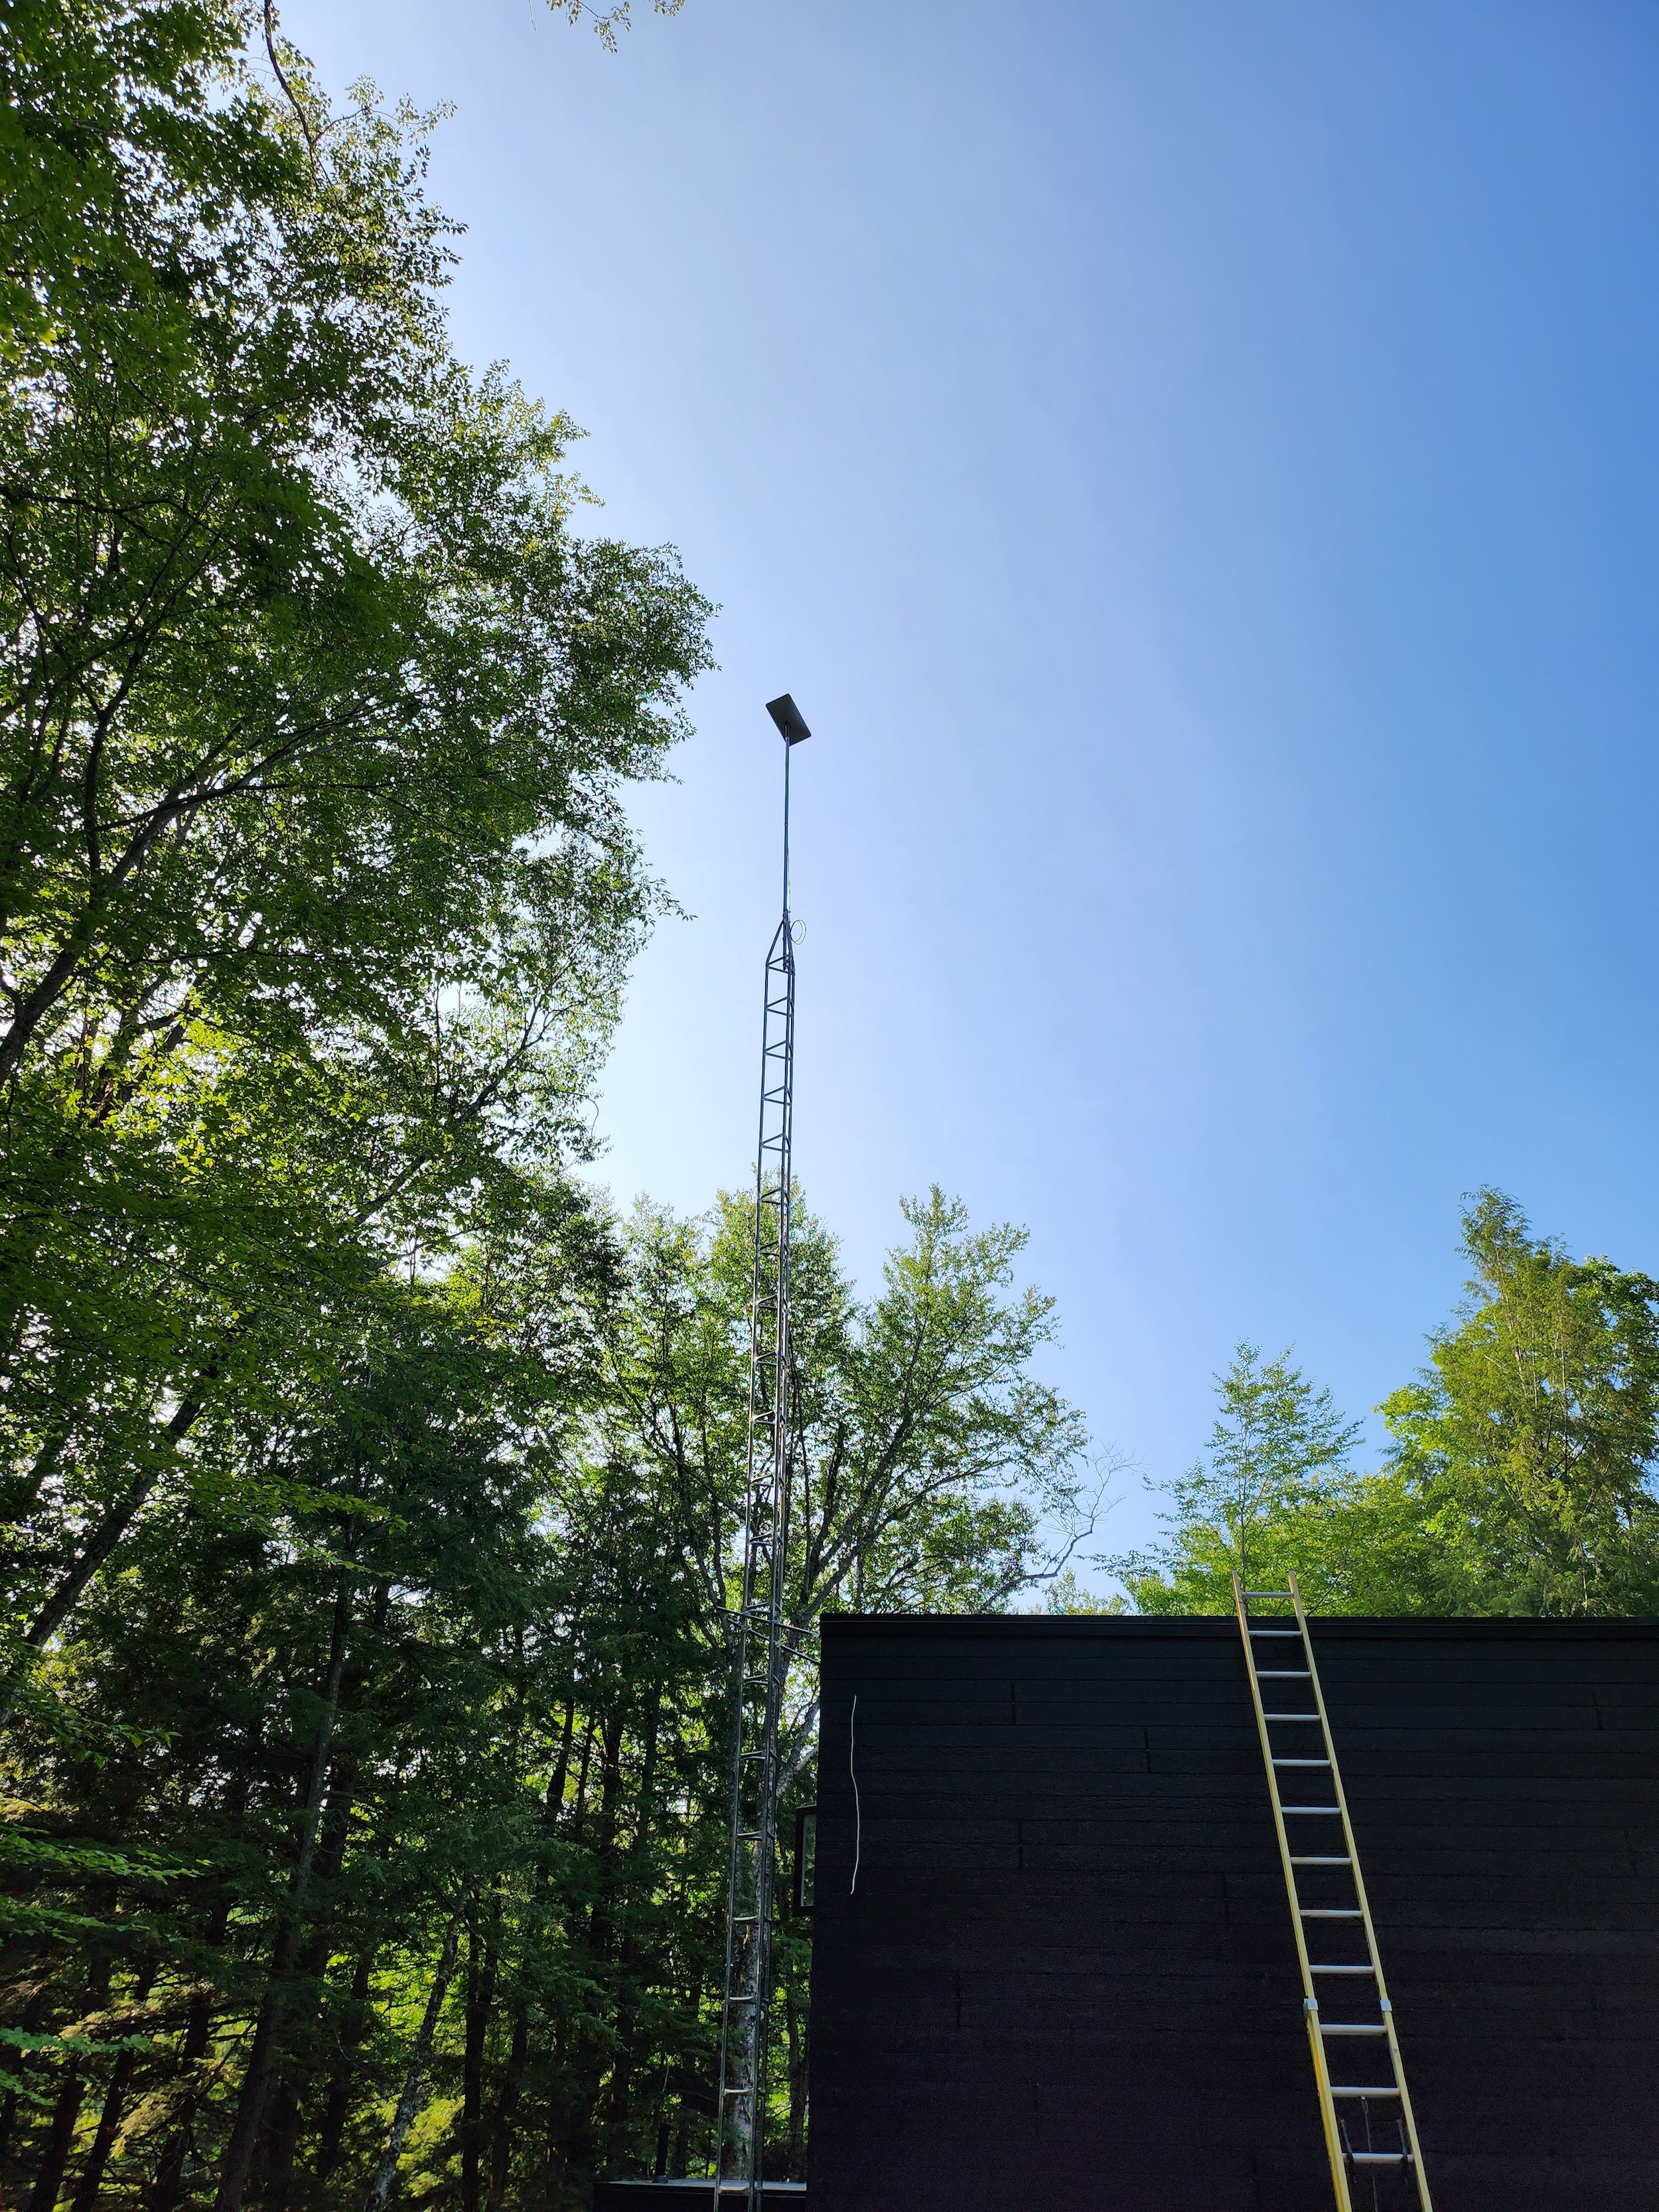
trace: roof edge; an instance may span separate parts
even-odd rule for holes
[[[1060,1640],[1237,1638],[1238,1624],[1232,1615],[866,1614],[827,1613],[819,1619],[819,1632],[825,1639],[979,1640]],[[1321,1638],[1414,1640],[1563,1641],[1625,1639],[1650,1640],[1659,1637],[1659,1618],[1559,1618],[1501,1616],[1371,1616],[1310,1614]]]

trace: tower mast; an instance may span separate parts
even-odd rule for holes
[[[729,1863],[714,2191],[714,2212],[720,2212],[722,2182],[743,2188],[748,2212],[761,2212],[781,1715],[789,1654],[784,1613],[789,1488],[790,1257],[795,968],[789,899],[789,781],[792,750],[811,733],[787,693],[766,707],[784,743],[781,916],[769,951],[765,980],[761,1091],[755,1192],[747,1438],[740,1596],[732,1624]]]

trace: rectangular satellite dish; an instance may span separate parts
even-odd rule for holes
[[[811,734],[791,696],[787,693],[768,702],[766,708],[787,744],[793,745],[809,738]]]

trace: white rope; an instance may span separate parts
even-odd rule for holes
[[[849,1894],[855,1893],[861,1848],[861,1807],[854,1765],[856,1710],[858,1699],[854,1693],[849,1723],[849,1775],[852,1780],[855,1810],[855,1848]]]

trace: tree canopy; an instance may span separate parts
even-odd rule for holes
[[[1390,1444],[1381,1469],[1359,1476],[1346,1463],[1360,1433],[1283,1353],[1264,1365],[1257,1348],[1244,1344],[1218,1386],[1223,1407],[1206,1463],[1170,1485],[1164,1545],[1110,1562],[1146,1611],[1214,1612],[1231,1607],[1232,1574],[1244,1571],[1277,1587],[1289,1567],[1317,1609],[1371,1613],[1640,1614],[1659,1613],[1659,1282],[1596,1257],[1574,1262],[1557,1239],[1537,1239],[1514,1200],[1485,1188],[1467,1201],[1462,1222],[1468,1293],[1454,1322],[1431,1334],[1427,1368],[1380,1407]]]
[[[622,799],[684,731],[680,692],[707,661],[706,606],[671,555],[575,534],[579,488],[560,466],[573,431],[495,372],[476,378],[449,351],[440,303],[451,229],[424,197],[420,118],[363,96],[334,118],[290,53],[303,108],[276,97],[252,72],[234,7],[94,3],[16,10],[0,52],[14,117],[0,177],[9,374],[0,435],[0,1070],[5,1201],[0,1224],[0,1356],[15,1511],[46,1495],[57,1510],[23,1549],[16,1626],[37,1649],[121,1546],[157,1483],[212,1480],[204,1419],[326,1375],[358,1343],[389,1261],[440,1254],[486,1214],[532,1214],[580,1128],[574,1109],[655,896]]]

